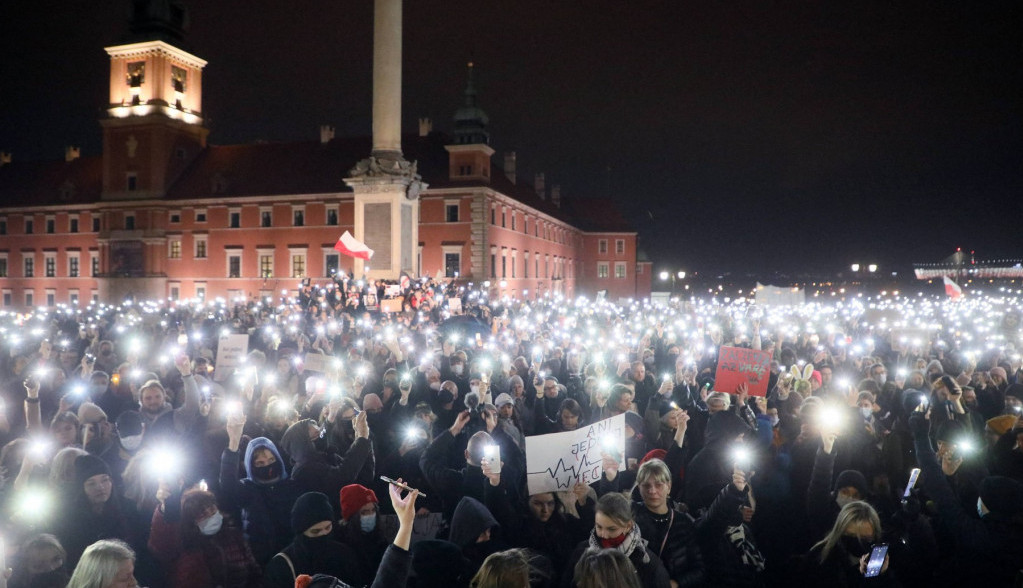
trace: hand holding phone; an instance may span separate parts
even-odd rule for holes
[[[878,544],[872,547],[871,551],[865,565],[864,576],[869,578],[879,576],[884,570],[889,545],[885,544]]]

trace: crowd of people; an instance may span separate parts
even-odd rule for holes
[[[886,296],[796,307],[759,307],[749,301],[604,302],[548,296],[536,301],[494,300],[469,287],[426,281],[405,288],[401,312],[381,313],[367,306],[378,285],[302,285],[295,296],[233,301],[140,302],[0,314],[0,513],[0,567],[10,588],[274,588],[338,586],[511,587],[1014,586],[1023,578],[1023,377],[1018,299],[977,296],[956,302]],[[525,439],[577,429],[624,414],[624,446],[603,452],[599,479],[554,492],[529,493]],[[771,359],[765,397],[743,384],[724,390],[714,380],[721,346],[767,351]],[[228,355],[223,344],[247,334],[247,347]]]

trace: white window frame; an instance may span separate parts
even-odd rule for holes
[[[195,282],[194,287],[195,297],[201,300],[206,300],[208,293],[207,285],[205,281]]]
[[[229,278],[243,278],[243,263],[244,261],[242,249],[227,249],[225,252],[225,276]],[[239,272],[237,276],[231,276],[231,271],[230,267],[232,258],[238,257]]]
[[[24,291],[25,306],[30,308],[34,306],[35,302],[34,289],[30,288]]]
[[[609,250],[608,247],[608,239],[598,239],[598,254],[607,254]]]
[[[176,237],[168,239],[168,249],[167,256],[169,260],[181,260],[181,245],[182,241],[180,237]],[[174,254],[174,247],[175,243],[177,246],[177,255]]]
[[[441,245],[442,252],[441,267],[442,273],[446,276],[447,265],[446,260],[448,254],[454,254],[458,255],[458,273],[461,274],[461,261],[463,249],[463,245]]]
[[[321,265],[322,271],[322,276],[328,278],[330,277],[329,271],[327,265],[327,259],[329,255],[337,255],[338,259],[338,264],[337,268],[338,272],[342,271],[340,261],[340,253],[332,247],[322,247],[322,261]]]
[[[625,239],[615,239],[615,255],[621,255],[625,254]]]
[[[172,210],[168,212],[168,224],[181,224],[181,210]],[[177,220],[173,220],[175,215],[177,216]]]
[[[44,260],[43,269],[43,276],[48,278],[53,277],[57,277],[58,273],[56,260],[57,256],[57,252],[51,251],[43,251],[43,262]],[[52,258],[53,262],[53,275],[47,275],[47,271],[48,263]]]
[[[257,263],[258,273],[260,278],[271,278],[276,274],[275,263],[275,250],[272,248],[259,248],[257,251]],[[265,275],[262,263],[264,257],[269,257],[270,263],[269,275]]]
[[[609,262],[597,262],[597,273],[596,277],[599,279],[608,279],[610,276],[610,266]]]
[[[209,218],[208,214],[207,209],[203,208],[195,208],[193,214],[193,218],[195,223],[207,223]],[[204,220],[199,220],[199,216],[200,214],[204,216]]]
[[[324,226],[340,226],[340,211],[338,205],[326,205],[324,212]],[[334,212],[336,216],[337,222],[336,224],[332,225],[328,223],[328,219],[330,211]]]
[[[444,199],[444,223],[455,223],[462,222],[460,211],[460,199]],[[448,221],[448,206],[454,206],[456,210],[456,214],[457,218],[455,221]]]
[[[56,222],[56,215],[46,215],[44,219],[44,230],[45,234],[54,234],[58,233]],[[48,230],[51,222],[52,222],[53,226],[53,230],[52,232]]]
[[[302,227],[307,226],[306,209],[305,205],[292,205],[292,227]],[[302,217],[302,224],[300,225],[295,224],[295,217],[296,213],[301,213]]]
[[[100,273],[99,260],[99,255],[98,251],[89,250],[89,273],[90,277],[96,277]],[[95,268],[95,272],[94,273],[93,268]]]
[[[264,228],[268,228],[273,227],[273,206],[259,206],[259,227]],[[263,217],[264,213],[269,213],[270,217],[270,221],[269,225],[265,226],[263,224]]]
[[[10,271],[9,252],[0,252],[0,258],[4,263],[4,270],[3,275],[0,275],[0,278],[6,278],[10,277]]]
[[[69,289],[68,294],[68,298],[69,304],[74,306],[78,306],[81,300],[80,293],[79,289]]]
[[[614,271],[614,279],[628,279],[627,270],[627,262],[619,261],[615,262]],[[621,270],[620,275],[619,274],[619,270]]]
[[[0,305],[5,307],[14,305],[13,300],[13,290],[10,288],[3,288],[0,292]]]
[[[300,247],[296,248],[289,248],[289,277],[295,279],[303,279],[309,277],[308,251],[308,247]],[[303,273],[300,277],[295,275],[294,257],[300,254],[303,258]]]
[[[44,298],[46,307],[54,307],[56,304],[56,288],[46,288],[44,292]]]
[[[208,235],[193,235],[193,260],[205,260],[209,259],[209,250]],[[199,243],[204,242],[203,253],[205,254],[201,257],[198,256],[199,250]]]
[[[67,277],[81,277],[81,258],[79,252],[73,252],[69,251],[67,254]],[[78,267],[77,275],[73,275],[72,270],[72,260],[76,260]]]
[[[228,228],[235,228],[242,229],[242,209],[239,207],[232,207],[228,209]],[[239,221],[237,227],[231,227],[231,215],[237,214]]]

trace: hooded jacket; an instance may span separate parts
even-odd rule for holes
[[[448,540],[458,546],[470,561],[469,568],[471,578],[481,566],[486,557],[493,553],[500,551],[505,547],[501,541],[493,535],[490,540],[482,543],[477,543],[477,539],[485,531],[499,526],[495,518],[483,503],[471,497],[463,497],[457,506],[452,517]]]
[[[241,507],[244,532],[257,562],[263,565],[292,540],[290,513],[293,504],[301,494],[299,487],[288,475],[287,467],[273,442],[263,436],[250,441],[246,449],[244,459],[246,478],[239,479],[239,452],[225,449],[221,458],[220,485],[225,502]],[[253,478],[252,467],[253,456],[258,449],[268,449],[282,466],[280,479],[271,483],[263,483]]]
[[[289,427],[281,441],[282,448],[291,458],[293,462],[292,477],[303,492],[321,492],[330,498],[332,507],[336,513],[340,511],[339,493],[341,488],[351,483],[361,483],[365,485],[372,485],[370,478],[375,467],[371,443],[367,438],[356,438],[343,457],[318,452],[308,434],[308,428],[313,422],[309,420],[302,420]]]

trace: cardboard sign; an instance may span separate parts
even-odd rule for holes
[[[215,364],[214,381],[221,382],[228,378],[236,369],[240,368],[248,351],[248,344],[249,334],[230,334],[219,338]]]
[[[313,351],[306,353],[303,363],[303,371],[317,372],[322,374],[326,373],[328,365],[328,361],[333,358],[323,354]]]
[[[452,314],[460,314],[462,311],[462,303],[461,299],[456,297],[452,297],[447,299],[448,310]]]
[[[389,284],[385,286],[384,294],[385,298],[394,298],[402,296],[402,289],[400,284]]]
[[[394,298],[392,299],[385,299],[381,301],[380,310],[383,313],[400,313],[402,310],[404,299],[402,298]]]
[[[717,369],[715,376],[714,390],[735,395],[737,386],[742,383],[747,383],[750,396],[766,396],[770,372],[771,353],[767,351],[759,351],[745,348],[729,347],[722,346],[719,351]]]
[[[526,437],[527,482],[529,494],[570,490],[578,482],[589,484],[600,479],[603,473],[602,452],[616,456],[621,468],[625,470],[624,449],[625,414],[606,419],[574,431]]]

